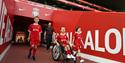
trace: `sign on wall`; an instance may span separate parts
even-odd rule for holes
[[[61,26],[65,26],[67,31],[67,32],[72,33],[74,34],[76,25],[77,26],[80,26],[82,29],[83,34],[82,32],[83,41],[84,45],[81,50],[83,54],[85,54],[89,55],[89,57],[85,55],[84,57],[86,57],[95,61],[100,62],[104,62],[108,63],[112,61],[125,62],[124,57],[125,59],[125,13],[116,13],[96,12],[82,12],[66,11],[55,11],[54,14],[53,18],[54,26],[56,32],[59,32],[59,30]],[[93,58],[93,56],[97,58],[98,57],[102,59],[97,59]],[[76,16],[78,17],[75,17]]]
[[[13,36],[10,36],[12,32],[12,24],[10,20],[9,15],[7,15],[7,9],[5,3],[3,3],[5,2],[1,3],[0,4],[3,4],[1,6],[0,19],[0,45],[2,45],[4,43],[10,41],[8,40],[12,40],[10,38]]]

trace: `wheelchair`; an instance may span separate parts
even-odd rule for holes
[[[68,59],[69,60],[73,63],[76,63],[77,62],[77,58],[75,56],[75,60],[74,58],[67,58],[66,52],[64,48],[61,44],[57,45],[58,44],[53,44],[52,51],[52,58],[54,61],[58,61],[61,57],[61,55],[64,61],[63,63],[67,63]],[[73,53],[71,46],[70,49],[74,57],[76,54],[77,53]]]

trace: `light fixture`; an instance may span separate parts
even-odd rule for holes
[[[21,11],[25,10],[22,8],[17,9],[20,11]]]

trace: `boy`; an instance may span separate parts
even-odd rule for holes
[[[38,16],[37,16],[35,17],[34,18],[34,22],[36,23],[31,24],[28,29],[29,33],[29,37],[28,38],[30,41],[30,48],[28,56],[29,59],[32,55],[32,59],[35,60],[36,50],[38,48],[36,47],[40,45],[40,39],[42,30],[40,25],[38,24],[39,20]]]
[[[80,49],[82,48],[84,44],[83,45],[82,36],[82,32],[81,27],[77,27],[75,31],[75,33],[73,39],[73,44],[74,50],[78,52],[79,53],[81,53]],[[80,59],[80,63],[83,63],[84,61],[80,56],[78,53],[77,55]]]
[[[48,23],[48,25],[46,29],[45,28],[44,39],[46,39],[47,43],[47,49],[48,51],[51,45],[52,39],[52,38],[54,31],[53,27],[52,27],[51,23]]]
[[[67,34],[65,30],[65,27],[61,27],[61,29],[59,35],[57,35],[57,41],[60,41],[58,42],[60,43],[57,42],[57,45],[61,44],[62,47],[64,47],[64,49],[66,52],[67,58],[74,58],[75,60],[75,58],[72,54],[70,48],[68,44],[68,39]]]

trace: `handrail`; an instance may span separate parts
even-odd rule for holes
[[[99,10],[97,10],[93,8],[91,8],[87,6],[85,6],[75,3],[64,0],[56,0],[60,2],[61,2],[72,5],[79,7],[83,9],[85,9],[97,12],[102,12]]]
[[[113,11],[111,10],[106,8],[95,4],[90,3],[86,1],[80,0],[77,1],[84,3],[85,4],[86,4],[96,7],[102,9],[109,11]]]

